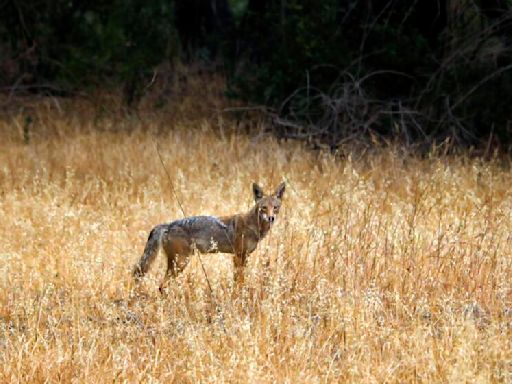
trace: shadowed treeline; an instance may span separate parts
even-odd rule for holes
[[[0,105],[3,111],[8,110],[17,96],[44,95],[74,97],[92,94],[98,90],[120,90],[126,107],[134,111],[148,94],[156,94],[152,107],[161,108],[169,99],[180,99],[179,87],[194,75],[185,68],[199,66],[202,72],[221,74],[227,78],[225,94],[257,109],[271,130],[280,137],[307,140],[315,146],[336,150],[348,142],[368,145],[376,140],[399,142],[403,145],[424,148],[441,143],[458,146],[477,146],[487,151],[508,150],[511,140],[509,107],[512,103],[511,2],[504,0],[481,1],[471,0],[414,1],[374,0],[368,1],[328,0],[320,2],[309,0],[216,0],[96,1],[82,2],[55,0],[40,2],[8,0],[0,3],[0,86],[3,96]]]

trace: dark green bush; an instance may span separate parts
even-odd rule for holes
[[[512,18],[509,5],[493,6],[492,11],[493,19],[489,19],[487,9],[473,7],[463,2],[455,2],[449,9],[446,1],[434,2],[425,0],[406,2],[386,0],[365,2],[337,1],[288,0],[282,1],[263,1],[265,7],[260,6],[247,13],[238,45],[246,48],[237,58],[237,67],[231,80],[231,92],[252,102],[274,107],[278,116],[278,130],[292,137],[316,136],[321,141],[335,147],[344,140],[353,137],[362,138],[377,135],[405,138],[407,142],[451,140],[460,144],[478,144],[489,135],[491,129],[502,139],[509,140],[508,124],[510,117],[507,106],[512,102],[510,65],[511,65],[509,28]]]
[[[449,139],[453,143],[476,145],[486,142],[490,134],[506,143],[511,141],[509,107],[512,103],[512,6],[509,1],[493,0],[482,2],[417,0],[413,2],[394,0],[353,1],[349,0],[158,0],[147,2],[140,0],[78,2],[74,0],[20,1],[9,0],[0,4],[0,85],[9,92],[19,89],[66,94],[99,87],[122,88],[127,105],[136,104],[156,65],[167,60],[202,61],[213,70],[222,69],[228,76],[228,94],[254,104],[263,104],[270,110],[274,128],[280,135],[308,139],[335,148],[349,140],[365,140],[376,137],[397,138],[409,144],[420,141],[431,143]]]
[[[140,0],[129,0],[78,2],[74,1],[52,0],[51,1],[9,2],[2,9],[2,22],[3,26],[0,30],[0,39],[4,42],[9,41],[10,51],[34,81],[34,86],[49,82],[61,90],[71,90],[128,83],[151,71],[152,67],[168,57],[177,44],[174,26],[172,5],[169,1],[159,0],[148,2]]]

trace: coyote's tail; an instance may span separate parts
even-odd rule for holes
[[[148,238],[143,254],[138,262],[135,266],[133,270],[133,276],[137,279],[142,278],[149,269],[151,265],[155,259],[161,246],[162,239],[163,235],[166,231],[167,225],[163,224],[164,225],[159,225],[153,228]]]

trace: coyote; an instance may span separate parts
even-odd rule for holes
[[[210,253],[221,252],[234,254],[234,273],[235,283],[240,286],[243,282],[243,270],[247,260],[247,256],[254,251],[259,241],[264,238],[275,221],[280,208],[285,188],[284,182],[279,185],[274,193],[270,195],[266,195],[258,184],[253,183],[253,192],[255,204],[249,212],[222,217],[206,216],[194,216],[155,226],[151,231],[142,256],[132,272],[137,281],[148,271],[160,248],[164,250],[167,257],[167,270],[163,281],[160,286],[161,293],[167,280],[178,275],[186,266],[192,253],[196,249],[201,253]]]

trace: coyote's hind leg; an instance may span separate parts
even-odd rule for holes
[[[160,292],[162,293],[168,281],[171,277],[174,278],[176,277],[184,270],[188,263],[192,252],[192,247],[186,240],[182,239],[175,239],[164,245],[164,250],[167,257],[167,268],[162,282],[159,288]]]

